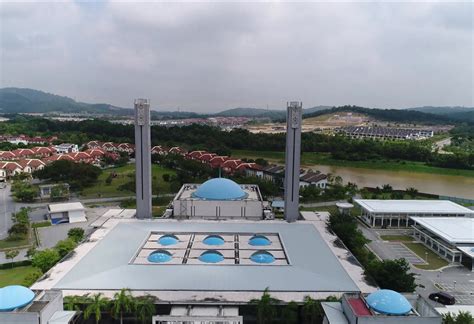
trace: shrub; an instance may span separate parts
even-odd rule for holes
[[[45,249],[47,250],[40,251],[34,254],[31,261],[33,266],[40,269],[44,274],[46,272],[55,265],[60,259],[60,255],[57,250],[53,249]]]
[[[62,258],[65,256],[75,248],[77,244],[73,239],[69,238],[67,239],[56,242],[58,243],[55,245],[55,249],[59,254],[60,258]]]
[[[77,227],[75,228],[71,228],[68,232],[68,237],[77,243],[83,240],[84,236],[84,229]]]

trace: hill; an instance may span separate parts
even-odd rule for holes
[[[449,118],[461,121],[474,122],[474,107],[447,106],[441,107],[426,106],[422,107],[407,108],[407,110],[417,111],[427,113],[445,116],[449,117]]]
[[[269,109],[255,108],[234,108],[219,112],[215,114],[216,116],[231,117],[244,117],[263,118],[278,119],[278,120],[286,118],[286,111],[284,110]],[[331,108],[330,106],[315,106],[307,109],[303,109],[303,115],[311,114],[321,110],[325,110]]]
[[[90,104],[78,102],[68,97],[60,96],[32,89],[20,88],[2,88],[0,91],[0,113],[52,113],[56,112],[67,113],[109,114],[118,115],[129,115],[133,112],[129,109],[122,108],[107,104]]]
[[[446,116],[439,115],[412,110],[392,109],[385,109],[367,108],[355,106],[341,106],[319,111],[305,116],[302,118],[308,118],[315,117],[327,114],[332,114],[340,112],[351,112],[368,116],[378,120],[402,123],[412,123],[433,125],[436,124],[443,124],[456,123],[457,121]]]

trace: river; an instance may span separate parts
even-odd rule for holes
[[[423,173],[418,173],[403,171],[394,171],[346,167],[318,165],[311,167],[325,173],[331,173],[342,177],[345,183],[350,182],[356,183],[359,188],[366,187],[380,187],[385,184],[389,184],[395,189],[405,189],[409,187],[414,187],[420,192],[463,198],[474,199],[474,177],[469,177],[446,175]]]

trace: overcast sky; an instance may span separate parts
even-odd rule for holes
[[[427,105],[455,105],[474,106],[473,4],[469,1],[461,4],[437,3],[309,3],[305,4],[279,3],[128,3],[102,2],[93,4],[76,1],[57,3],[9,3],[1,1],[0,26],[1,56],[0,61],[1,87],[27,87],[67,96],[89,103],[104,102],[131,108],[134,97],[150,98],[153,109],[177,109],[200,112],[216,111],[236,107],[266,107],[283,109],[289,100],[301,100],[305,106],[354,104],[367,107],[396,108]]]

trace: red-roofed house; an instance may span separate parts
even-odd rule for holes
[[[46,164],[42,161],[38,159],[25,159],[18,161],[18,163],[23,168],[23,172],[32,174],[31,173],[36,171],[39,170],[43,169]]]
[[[102,148],[103,143],[99,141],[88,141],[90,142],[86,143],[86,146],[90,149],[98,148]]]
[[[244,162],[246,163],[242,163],[237,166],[236,170],[239,171],[245,172],[246,170],[252,168],[254,168],[258,165],[255,163],[250,163]]]
[[[112,152],[117,150],[117,147],[118,145],[112,142],[105,142],[107,143],[103,143],[102,148],[103,149],[107,151]]]
[[[86,152],[78,152],[74,153],[68,153],[67,155],[71,157],[75,162],[90,163],[95,159],[91,156],[91,155]]]
[[[6,161],[8,162],[0,162],[0,177],[2,174],[4,178],[10,177],[23,172],[23,168],[22,167],[19,163],[11,161]]]
[[[50,156],[56,153],[56,150],[52,147],[43,147],[37,146],[39,147],[34,147],[31,149],[37,157],[45,157]]]
[[[211,167],[212,168],[217,168],[221,167],[224,162],[228,159],[230,159],[226,156],[213,156],[209,162],[209,164]]]
[[[64,160],[66,160],[74,162],[74,158],[70,156],[67,154],[56,154],[49,157],[47,157],[41,160],[47,164],[51,163],[55,161]]]
[[[93,149],[88,149],[85,151],[84,152],[88,154],[94,159],[99,159],[103,157],[101,156],[104,156],[106,152],[103,149],[99,148],[95,148]]]
[[[168,152],[170,154],[185,155],[186,153],[186,151],[180,147],[176,146],[171,148],[170,148]]]
[[[194,151],[190,152],[185,156],[189,159],[195,160],[199,160],[199,159],[203,154],[208,153],[205,151]]]
[[[35,156],[35,152],[33,150],[29,149],[16,149],[11,152],[14,154],[15,154],[16,158],[22,158],[31,157]]]
[[[16,155],[13,152],[9,151],[0,151],[0,160],[12,160],[16,159]]]
[[[203,163],[209,164],[210,160],[217,154],[213,153],[209,153],[207,152],[198,157],[197,159]]]
[[[222,167],[224,171],[229,173],[233,173],[242,162],[240,159],[229,159],[223,163],[222,166]]]
[[[117,150],[120,152],[125,152],[129,154],[133,153],[135,150],[135,148],[133,144],[127,143],[120,143],[119,145],[118,143]]]
[[[165,155],[169,152],[161,146],[154,146],[151,150],[151,154],[154,154]]]

